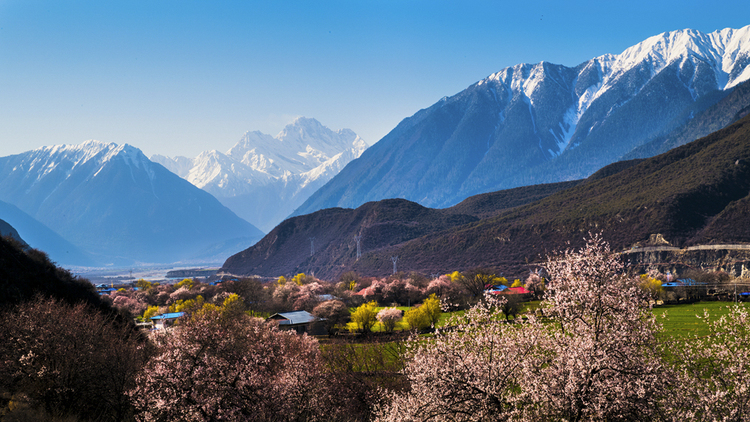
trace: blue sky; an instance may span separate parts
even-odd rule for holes
[[[573,66],[600,54],[618,53],[654,34],[691,27],[705,32],[750,24],[749,1],[492,1],[388,0],[304,1],[226,1],[150,0],[104,1],[0,0],[0,156],[18,153],[46,145],[77,144],[89,139],[130,144],[149,154],[193,156],[208,149],[227,150],[248,130],[257,130],[274,135],[297,116],[313,117],[332,129],[351,128],[372,145],[403,119],[509,65],[547,61]]]

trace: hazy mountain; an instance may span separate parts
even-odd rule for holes
[[[726,96],[731,89],[750,78],[750,25],[739,30],[727,29],[707,34],[690,29],[664,33],[650,38],[616,55],[610,54],[597,57],[573,67],[548,63],[522,64],[504,69],[406,119],[307,200],[293,215],[299,215],[330,207],[356,207],[368,201],[390,198],[405,198],[430,207],[451,206],[474,194],[521,186],[585,178],[600,168],[618,160],[638,147],[683,125],[696,115]]]
[[[614,248],[629,248],[636,243],[646,241],[654,234],[661,234],[676,247],[700,244],[750,243],[750,115],[738,122],[706,137],[652,158],[616,163],[602,169],[584,181],[527,187],[475,196],[451,208],[439,210],[429,209],[405,200],[388,200],[368,203],[354,210],[337,208],[327,209],[285,221],[254,246],[229,258],[222,268],[228,273],[274,276],[302,271],[333,279],[350,269],[369,276],[387,275],[392,271],[391,257],[398,256],[398,269],[406,271],[417,271],[426,274],[482,267],[496,268],[507,275],[522,276],[528,273],[528,265],[543,259],[551,252],[580,244],[588,232],[601,232]],[[355,234],[361,234],[362,258],[356,259]],[[311,255],[309,239],[315,236],[315,253]]]
[[[249,132],[225,154],[214,150],[201,153],[197,158],[153,156],[152,160],[161,164],[198,187],[212,194],[235,213],[263,230],[269,231],[288,216],[314,192],[334,176],[350,161],[360,156],[367,147],[366,143],[351,130],[343,129],[335,132],[322,125],[315,119],[299,118],[285,127],[275,138],[257,131]]]
[[[80,145],[44,147],[21,154],[0,158],[0,199],[16,206],[84,250],[94,255],[96,259],[108,263],[131,265],[135,262],[158,263],[192,260],[216,244],[239,238],[245,239],[244,245],[250,245],[263,235],[259,230],[237,216],[211,196],[157,164],[150,161],[137,149],[128,145],[109,144],[96,141],[88,141]],[[214,259],[231,254],[235,249],[221,251]]]
[[[15,228],[5,221],[0,218],[0,236],[4,237],[8,237],[13,239],[20,243],[25,249],[28,245],[21,237]]]
[[[33,248],[46,252],[50,259],[60,265],[69,266],[97,266],[102,264],[92,256],[63,238],[58,234],[17,207],[8,203],[0,201],[0,217],[14,227],[22,238]]]

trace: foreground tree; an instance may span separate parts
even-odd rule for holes
[[[426,342],[416,338],[411,341],[411,351],[404,372],[412,386],[408,394],[388,394],[385,406],[378,409],[378,419],[386,421],[426,421],[549,420],[553,421],[612,420],[654,420],[664,416],[664,398],[671,379],[670,371],[663,365],[655,337],[658,327],[646,306],[646,299],[637,279],[627,277],[618,258],[598,236],[592,236],[581,251],[569,251],[549,260],[547,266],[550,279],[543,303],[547,317],[543,322],[530,315],[527,324],[507,324],[503,323],[502,303],[481,303],[466,313],[464,319],[455,319],[449,323],[455,329],[445,332],[438,330],[433,341]]]
[[[580,251],[567,251],[548,260],[546,267],[550,280],[543,304],[546,314],[553,318],[554,323],[542,328],[544,333],[539,350],[530,356],[529,372],[524,375],[521,387],[533,405],[525,407],[524,412],[529,419],[578,421],[585,420],[650,420],[658,417],[669,379],[669,371],[663,366],[655,334],[659,329],[647,305],[648,298],[640,287],[640,280],[626,274],[621,260],[598,235],[593,235]]]
[[[317,341],[308,337],[282,331],[260,320],[240,315],[228,315],[220,308],[208,305],[190,317],[181,321],[177,329],[158,338],[160,353],[149,362],[138,381],[138,387],[129,392],[139,410],[138,419],[144,421],[240,421],[317,420],[326,407],[322,403],[327,396],[324,390],[326,383],[321,381],[320,359]]]
[[[447,325],[454,327],[451,331],[436,330],[433,341],[425,342],[421,337],[412,337],[408,343],[407,357],[403,373],[412,385],[407,393],[386,393],[385,404],[375,409],[378,421],[476,421],[507,420],[518,413],[516,409],[520,397],[517,392],[525,363],[522,358],[536,347],[536,331],[522,330],[502,322],[502,314],[497,310],[505,299],[487,298],[461,316],[451,317]]]

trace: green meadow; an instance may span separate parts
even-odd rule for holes
[[[713,321],[726,314],[730,306],[734,306],[733,302],[708,301],[689,304],[667,305],[658,306],[653,308],[653,312],[657,319],[663,328],[663,335],[668,338],[679,339],[695,336],[704,336],[709,334],[706,323],[703,319],[705,309],[709,314],[709,319]],[[737,305],[745,307],[746,303],[741,302]]]

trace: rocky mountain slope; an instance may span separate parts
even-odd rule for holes
[[[356,207],[368,201],[390,198],[404,198],[431,207],[449,207],[472,195],[515,187],[585,178],[600,168],[618,160],[635,149],[684,125],[694,117],[726,96],[732,89],[750,78],[750,26],[707,33],[687,29],[660,34],[631,47],[621,53],[601,56],[572,67],[543,62],[536,64],[521,64],[504,69],[406,119],[307,200],[294,214],[300,215],[331,207]]]
[[[0,158],[0,199],[17,207],[105,264],[130,265],[137,263],[167,263],[182,261],[220,259],[253,243],[263,235],[259,230],[237,216],[210,195],[149,160],[137,149],[128,145],[109,144],[96,141],[88,141],[80,145],[44,147],[24,153]],[[209,249],[214,256],[206,255]]]
[[[333,132],[314,119],[299,118],[285,127],[275,138],[257,131],[249,132],[225,154],[214,150],[204,152],[192,159],[184,157],[172,158],[156,155],[151,158],[198,187],[210,193],[238,215],[265,231],[269,231],[288,216],[314,192],[338,173],[347,163],[360,156],[367,147],[366,143],[348,128]]]
[[[551,252],[580,244],[588,231],[601,232],[615,248],[626,249],[637,243],[646,241],[658,232],[676,248],[701,244],[750,243],[750,115],[733,124],[706,137],[652,158],[613,164],[585,180],[569,185],[534,186],[473,197],[452,208],[441,210],[429,210],[404,200],[369,203],[357,209],[329,209],[290,219],[270,233],[253,247],[228,259],[222,270],[229,273],[276,276],[300,271],[313,272],[320,277],[334,278],[352,269],[364,275],[385,275],[392,271],[391,257],[399,256],[398,269],[428,274],[482,267],[494,268],[509,276],[524,276],[530,265],[543,259]],[[368,235],[368,231],[398,223],[402,227],[418,228],[430,221],[407,214],[400,220],[372,212],[380,204],[400,205],[390,213],[398,215],[400,209],[420,209],[420,215],[438,215],[446,222],[452,221],[457,223],[443,227],[426,228],[411,238]],[[356,259],[353,235],[361,232],[362,258]],[[316,238],[316,252],[311,255],[308,237]],[[370,218],[355,220],[351,216],[366,213]],[[517,205],[505,209],[502,204]],[[393,229],[392,233],[407,232]]]

